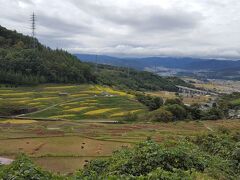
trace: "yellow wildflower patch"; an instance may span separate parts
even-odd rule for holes
[[[86,115],[97,115],[105,113],[111,111],[119,109],[120,108],[106,108],[102,109],[94,110],[84,113]]]

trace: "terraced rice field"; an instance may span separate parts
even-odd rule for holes
[[[43,85],[34,87],[28,87],[10,88],[0,87],[0,104],[4,102],[10,102],[21,105],[25,107],[32,108],[36,108],[38,111],[24,115],[25,117],[40,118],[67,119],[79,120],[84,119],[114,119],[119,118],[129,113],[140,113],[145,111],[146,109],[144,106],[135,100],[133,95],[107,87],[100,86],[94,85],[57,85],[51,84],[47,85]]]
[[[30,113],[23,116],[22,119],[0,119],[0,157],[14,158],[20,153],[25,153],[33,159],[37,164],[46,169],[56,172],[67,173],[71,173],[78,169],[83,167],[89,160],[99,158],[110,156],[112,152],[121,148],[130,147],[139,142],[145,140],[150,137],[157,142],[176,140],[181,140],[187,136],[194,136],[211,131],[215,131],[222,126],[237,132],[240,128],[240,123],[238,120],[190,122],[154,123],[147,123],[113,124],[108,121],[106,124],[100,123],[100,120],[120,120],[128,113],[143,113],[147,111],[145,107],[134,99],[132,95],[106,87],[89,85],[57,85],[51,84],[33,87],[6,88],[0,87],[0,104],[6,102],[19,104],[24,107],[37,108],[36,112]],[[45,121],[31,120],[31,118],[46,118]],[[57,121],[49,121],[53,119]]]

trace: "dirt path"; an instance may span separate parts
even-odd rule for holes
[[[11,159],[0,157],[0,164],[7,165],[12,163],[14,161]]]

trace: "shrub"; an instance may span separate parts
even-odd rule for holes
[[[164,104],[167,105],[172,105],[176,104],[180,105],[184,105],[182,101],[180,100],[182,99],[176,98],[174,99],[167,99]]]
[[[191,148],[188,144],[180,144],[177,146],[170,148],[165,148],[158,144],[151,141],[147,141],[139,144],[131,150],[129,149],[125,149],[115,152],[113,156],[105,160],[97,161],[91,161],[79,175],[83,178],[91,174],[96,174],[105,176],[110,175],[119,175],[136,176],[146,176],[150,173],[155,172],[155,175],[162,173],[166,175],[169,174],[169,176],[176,176],[176,173],[170,174],[176,170],[180,172],[181,170],[183,175],[185,173],[182,171],[188,171],[194,170],[202,172],[205,168],[204,157],[200,154],[196,154],[196,151]],[[155,171],[159,168],[160,168],[159,172]]]
[[[3,168],[2,172],[0,174],[0,179],[7,180],[13,180],[17,179],[22,180],[42,180],[55,179],[55,180],[59,179],[63,179],[63,178],[56,176],[50,173],[51,172],[44,171],[41,169],[35,166],[29,158],[24,155],[19,155],[15,161],[10,165],[7,166]]]
[[[156,97],[148,95],[141,94],[137,94],[136,96],[137,100],[146,106],[147,106],[150,111],[156,110],[156,109],[160,108],[163,104],[163,99],[159,97]]]
[[[168,122],[173,120],[173,114],[169,111],[166,110],[162,108],[159,109],[152,112],[150,112],[149,117],[150,120],[160,122]]]
[[[186,109],[182,106],[177,104],[172,104],[174,105],[168,105],[164,107],[167,111],[170,111],[173,115],[174,120],[182,120],[186,118],[187,117],[187,113]]]
[[[130,113],[126,114],[123,118],[123,121],[132,122],[138,120],[138,118],[137,114],[129,112]]]

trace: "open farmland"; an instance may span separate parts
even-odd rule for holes
[[[240,81],[224,80],[218,80],[210,79],[206,82],[207,81],[203,81],[192,78],[183,78],[184,80],[190,82],[188,81],[193,82],[194,86],[195,86],[202,89],[207,90],[208,90],[219,93],[224,93],[229,94],[235,92],[239,92],[240,90]]]
[[[204,95],[190,95],[181,93],[180,95],[182,99],[182,101],[186,104],[192,105],[193,104],[197,104],[195,103],[199,104],[209,102],[212,97]],[[171,99],[178,98],[178,97],[175,92],[161,91],[156,91],[154,92],[147,92],[147,94],[151,94],[150,95],[162,97],[164,100],[169,99]]]
[[[149,137],[158,142],[181,139],[187,136],[194,136],[212,131],[216,131],[219,127],[225,127],[234,131],[238,131],[240,128],[240,123],[236,120],[230,120],[193,122],[159,123],[148,124],[144,123],[124,124],[112,124],[90,123],[82,123],[79,121],[66,120],[60,121],[35,121],[3,119],[0,122],[0,157],[5,157],[14,158],[18,153],[23,152],[29,155],[36,163],[45,168],[57,172],[65,173],[74,171],[77,169],[82,168],[85,163],[92,159],[110,156],[113,151],[125,147],[130,147],[137,143],[145,140]]]
[[[165,123],[148,123],[143,120],[142,122],[124,123],[121,120],[126,114],[131,113],[135,114],[147,112],[147,108],[137,101],[136,101],[133,95],[107,87],[92,85],[58,85],[50,84],[31,87],[24,87],[12,88],[0,87],[0,103],[4,104],[5,102],[18,104],[24,107],[32,108],[36,108],[35,112],[19,115],[23,119],[5,118],[0,119],[0,157],[10,158],[13,159],[20,153],[26,153],[32,160],[45,169],[61,173],[71,173],[78,169],[83,167],[86,163],[93,159],[111,156],[112,152],[125,147],[131,147],[137,143],[150,138],[157,142],[181,140],[182,138],[195,136],[209,132],[214,131],[221,127],[225,127],[233,131],[238,131],[240,128],[240,124],[238,120],[201,121],[194,121],[188,122],[184,121]],[[175,97],[175,93],[165,92],[154,92],[152,93],[166,99]],[[112,123],[119,119],[120,124]]]
[[[79,120],[84,119],[111,119],[118,118],[125,115],[129,113],[138,113],[143,112],[147,109],[143,105],[136,101],[132,95],[106,87],[90,85],[40,85],[42,86],[32,87],[6,88],[4,87],[0,88],[0,104],[6,102],[6,101],[12,103],[29,108],[36,108],[35,112],[29,113],[25,115],[20,115],[22,116],[34,118],[69,119]]]

